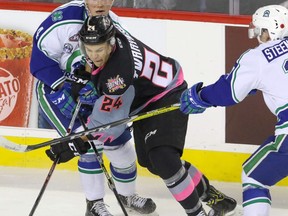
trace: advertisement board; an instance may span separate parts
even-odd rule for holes
[[[32,46],[32,37],[30,34],[20,31],[4,29],[0,29],[0,126],[28,127],[31,103],[32,101],[33,79],[30,73],[30,69],[29,65]]]

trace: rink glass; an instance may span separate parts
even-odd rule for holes
[[[32,36],[24,32],[20,31],[4,29],[0,29],[0,126],[5,126],[28,127],[29,117],[33,85],[33,78],[30,72],[30,68],[29,64],[31,55],[32,45]]]

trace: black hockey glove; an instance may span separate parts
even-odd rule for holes
[[[91,80],[91,75],[89,72],[85,71],[85,67],[84,66],[80,66],[80,67],[74,70],[74,77],[75,79],[72,84],[72,96],[74,99],[75,100],[79,99],[80,100],[82,104],[90,105],[93,106],[95,102],[99,97],[99,96],[93,83],[93,82],[89,81]]]
[[[80,90],[90,81],[91,77],[91,73],[85,71],[85,66],[83,65],[81,65],[73,71],[73,81],[71,85],[72,87],[72,92],[71,94],[73,99],[76,101],[78,100]],[[92,112],[93,106],[82,104],[79,112],[82,117],[86,120],[88,117]]]
[[[58,154],[60,157],[58,164],[59,163],[63,163],[67,162],[77,156],[87,153],[88,149],[90,149],[91,146],[90,145],[88,142],[84,142],[81,138],[78,138],[71,141],[67,141],[62,143],[51,146],[50,149],[45,151],[47,156],[53,161],[54,161]]]
[[[91,80],[91,73],[85,71],[85,66],[81,65],[78,69],[77,67],[73,72],[74,72],[74,79],[72,83],[72,96],[76,101],[79,95],[79,91]]]

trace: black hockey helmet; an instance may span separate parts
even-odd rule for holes
[[[101,16],[96,16],[88,17],[85,21],[80,31],[79,32],[80,41],[84,43],[85,44],[98,44],[106,42],[114,36],[115,36],[116,31],[113,22],[109,16],[105,16],[103,15]]]

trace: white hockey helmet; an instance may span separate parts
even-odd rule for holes
[[[256,11],[252,16],[252,21],[249,28],[248,32],[248,36],[250,39],[255,38],[257,37],[259,42],[261,42],[259,38],[262,32],[262,29],[267,29],[271,40],[275,40],[282,39],[287,36],[288,36],[288,9],[280,5],[268,5],[270,6],[265,6],[258,9]]]

